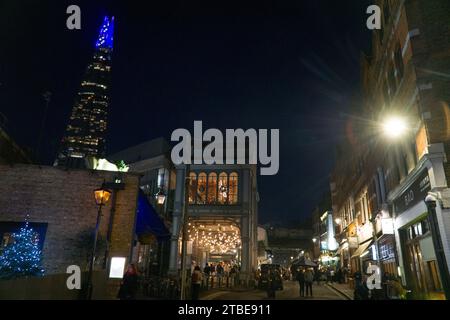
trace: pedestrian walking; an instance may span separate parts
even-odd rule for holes
[[[322,272],[319,268],[315,274],[315,279],[318,286],[320,286],[320,283],[322,275]]]
[[[138,287],[138,275],[137,270],[134,264],[130,264],[127,269],[126,273],[125,273],[119,290],[118,297],[121,300],[131,300],[135,299],[136,292]]]
[[[306,296],[308,296],[308,292],[311,297],[313,296],[312,287],[313,282],[314,278],[314,276],[312,270],[308,269],[305,272],[304,277],[305,275],[305,280]]]
[[[218,279],[218,283],[219,289],[222,285],[222,281],[224,273],[224,269],[222,265],[222,263],[219,263],[216,268],[217,275]]]
[[[369,290],[366,283],[363,278],[361,273],[360,272],[356,272],[354,276],[355,281],[354,300],[369,300]]]
[[[343,280],[346,285],[348,281],[348,276],[349,272],[347,267],[345,266],[344,265],[343,272]]]
[[[300,297],[305,297],[305,276],[304,271],[305,270],[301,269],[297,271],[296,275],[296,279],[298,282],[299,283]]]
[[[339,284],[342,284],[343,282],[343,274],[341,268],[338,268],[337,272],[336,270],[336,279]]]
[[[268,271],[268,275],[267,294],[269,299],[275,299],[276,297],[276,275],[274,270],[270,270]]]
[[[192,300],[198,300],[199,298],[200,287],[202,282],[202,274],[201,270],[199,266],[197,266],[194,268],[194,272],[192,273],[191,280],[192,296]]]
[[[203,271],[205,279],[204,278],[205,282],[205,286],[208,291],[209,283],[210,274],[211,270],[210,267],[207,262],[204,267]]]

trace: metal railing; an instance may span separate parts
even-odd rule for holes
[[[176,280],[168,278],[157,277],[141,278],[140,281],[140,287],[142,294],[145,298],[161,299],[168,300],[178,300],[180,296],[180,285]]]
[[[221,275],[214,274],[216,275],[208,275],[204,274],[202,282],[202,289],[207,290],[218,288],[233,288],[237,286],[239,282],[239,278],[237,274],[233,275],[229,275],[225,274]]]

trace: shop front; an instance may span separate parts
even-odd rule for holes
[[[370,262],[373,264],[374,257],[372,252],[373,238],[373,228],[371,223],[367,222],[362,225],[358,225],[356,228],[356,234],[358,243],[358,247],[353,253],[351,257],[351,269],[353,273],[358,272],[365,273]]]
[[[373,245],[372,238],[363,243],[362,242],[353,254],[351,258],[351,268],[353,272],[357,272],[364,273],[367,271],[369,264],[374,264],[373,253],[372,249]]]
[[[383,272],[383,274],[388,275],[394,277],[398,277],[398,264],[396,256],[395,241],[395,236],[392,234],[383,234],[378,240],[378,255],[380,263],[380,267]]]
[[[402,252],[399,256],[403,284],[407,286],[412,292],[412,296],[416,299],[445,299],[436,253],[433,236],[431,224],[429,212],[424,200],[431,188],[428,170],[424,169],[420,173],[416,175],[416,179],[394,200],[394,209],[396,217],[395,222],[398,252]]]

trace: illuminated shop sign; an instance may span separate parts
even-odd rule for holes
[[[394,200],[394,205],[396,213],[399,214],[407,210],[415,205],[420,202],[424,200],[431,188],[429,176],[427,170],[424,170],[420,175],[413,183],[410,187],[405,190],[398,198]]]

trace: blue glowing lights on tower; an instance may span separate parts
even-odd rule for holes
[[[99,36],[96,43],[96,48],[113,48],[114,25],[114,17],[111,18],[111,19],[107,16],[105,16],[102,27],[101,28],[99,34]]]
[[[56,166],[60,166],[74,168],[82,168],[86,167],[86,158],[90,157],[99,158],[104,158],[105,154],[107,119],[110,102],[110,90],[113,46],[114,28],[114,17],[105,16],[103,20],[95,45],[95,49],[93,57],[86,70],[72,108],[72,112],[61,145],[55,164]]]

